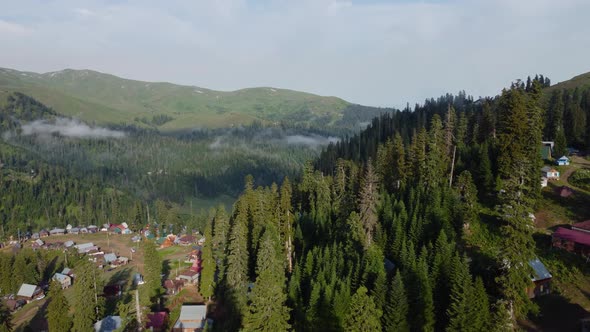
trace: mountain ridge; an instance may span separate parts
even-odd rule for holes
[[[338,97],[322,96],[293,90],[271,87],[253,87],[230,91],[218,91],[196,86],[179,85],[167,82],[148,82],[123,78],[114,75],[86,69],[82,70],[68,69],[44,73],[25,72],[7,68],[0,68],[0,91],[7,92],[18,91],[36,98],[65,115],[76,116],[87,121],[101,123],[131,123],[141,125],[146,123],[144,117],[165,115],[170,120],[158,127],[163,130],[170,130],[194,127],[222,127],[248,124],[254,121],[266,123],[288,122],[299,124],[335,125],[342,116],[343,111],[352,104]]]

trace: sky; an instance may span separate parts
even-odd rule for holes
[[[219,90],[232,90],[249,87],[270,86],[340,97],[348,101],[365,105],[401,107],[445,94],[464,90],[474,97],[495,95],[514,80],[538,73],[549,76],[554,84],[590,70],[590,26],[587,19],[590,8],[589,0],[441,0],[435,1],[387,0],[209,0],[126,0],[0,0],[0,67],[43,73],[67,68],[96,70],[127,78],[150,81],[165,81]]]

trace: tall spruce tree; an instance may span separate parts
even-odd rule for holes
[[[530,283],[531,270],[528,263],[534,256],[534,249],[535,245],[532,236],[534,227],[529,216],[535,203],[536,191],[539,186],[538,175],[538,161],[540,157],[538,151],[538,143],[541,139],[539,124],[535,120],[539,111],[522,89],[514,85],[510,90],[504,90],[500,99],[500,122],[498,166],[501,183],[501,190],[499,196],[499,211],[503,222],[501,229],[503,237],[502,250],[499,258],[503,273],[497,278],[514,318],[525,316],[532,304],[525,292]],[[534,150],[530,145],[532,141],[536,141]]]
[[[49,293],[49,303],[47,307],[46,317],[48,324],[49,331],[69,331],[72,325],[72,320],[69,314],[69,309],[70,307],[67,299],[64,294],[60,283],[56,281],[53,281],[50,286]]]
[[[237,212],[230,233],[227,261],[227,268],[225,278],[229,293],[230,293],[235,306],[239,311],[243,310],[246,304],[245,294],[248,281],[248,264],[249,260],[248,243],[248,210],[246,200],[240,199],[237,203]]]
[[[343,329],[351,331],[381,331],[381,324],[380,319],[382,315],[382,311],[376,308],[372,298],[367,293],[367,288],[361,286],[352,297],[351,299],[349,308],[343,322]]]
[[[93,323],[101,319],[104,311],[104,298],[101,296],[103,291],[103,283],[101,277],[100,271],[97,270],[96,266],[87,260],[81,260],[76,267],[76,281],[73,286],[74,292],[74,298],[73,303],[74,311],[72,331],[79,332],[86,332],[93,329]]]
[[[287,296],[285,290],[285,284],[286,280],[284,272],[282,256],[280,248],[282,247],[278,239],[278,232],[273,225],[268,225],[261,240],[261,245],[258,256],[256,269],[257,277],[254,287],[250,295],[250,302],[244,318],[244,331],[284,331],[288,330],[290,326],[288,322],[290,309],[286,305]]]
[[[143,245],[144,257],[144,274],[145,286],[141,287],[140,292],[142,305],[146,306],[150,306],[155,303],[159,303],[159,298],[162,293],[162,261],[156,249],[156,244],[151,241],[144,241]]]
[[[203,247],[201,258],[202,260],[202,268],[200,274],[199,283],[199,290],[202,296],[210,300],[212,295],[214,294],[215,284],[216,262],[214,259],[212,251],[212,241],[206,241]],[[211,226],[210,224],[205,227],[204,235],[206,239],[212,239],[211,232]]]
[[[384,313],[382,318],[383,328],[386,331],[390,331],[409,332],[410,328],[408,322],[408,303],[403,280],[401,274],[398,269],[394,278],[391,283],[384,308]]]

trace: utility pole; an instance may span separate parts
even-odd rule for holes
[[[142,327],[141,322],[141,308],[139,300],[139,293],[138,289],[135,290],[136,308],[137,318],[138,326]]]

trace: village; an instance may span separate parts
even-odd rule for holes
[[[8,309],[13,313],[15,326],[33,326],[42,331],[47,331],[47,324],[41,311],[45,310],[46,295],[51,282],[57,281],[67,296],[72,296],[72,287],[76,282],[76,271],[68,266],[68,259],[73,260],[75,255],[90,261],[103,271],[103,278],[106,282],[101,295],[107,302],[107,307],[113,308],[126,292],[132,292],[143,286],[143,255],[140,244],[144,241],[153,241],[164,263],[168,268],[162,276],[162,286],[165,291],[165,300],[168,305],[160,311],[151,312],[144,316],[148,319],[140,324],[146,329],[154,331],[198,331],[213,323],[204,300],[198,292],[198,284],[201,267],[201,250],[206,240],[199,232],[179,235],[169,234],[159,234],[158,230],[150,230],[149,226],[137,232],[132,232],[126,223],[97,226],[75,227],[69,225],[63,229],[44,230],[23,236],[19,241],[12,240],[2,250],[15,252],[29,246],[33,250],[51,250],[63,252],[63,267],[53,274],[49,280],[43,280],[38,284],[23,283],[16,294],[8,294],[1,299]],[[111,332],[121,327],[121,316],[106,314],[102,320],[96,322],[94,326],[96,332]]]

